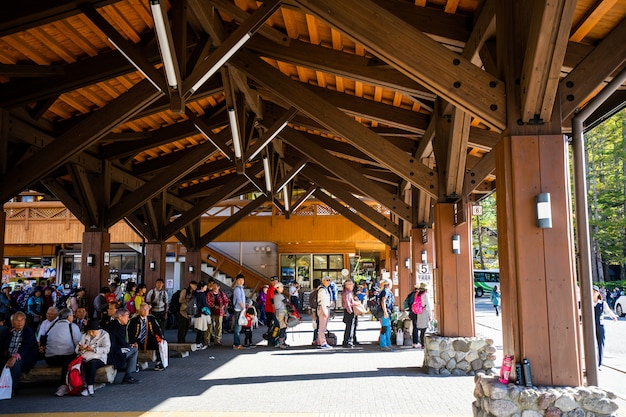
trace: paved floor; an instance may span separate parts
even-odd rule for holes
[[[0,402],[0,415],[65,416],[236,416],[303,416],[470,416],[474,385],[473,377],[434,377],[423,374],[420,369],[423,359],[423,351],[407,347],[399,348],[392,352],[381,352],[375,342],[378,336],[378,322],[362,321],[359,325],[358,336],[365,345],[352,349],[339,348],[324,352],[311,346],[312,332],[311,323],[305,321],[288,334],[289,351],[264,347],[260,331],[255,331],[254,340],[260,346],[237,352],[228,347],[212,347],[206,350],[193,352],[187,358],[171,359],[170,367],[164,372],[145,370],[136,375],[143,381],[138,385],[113,384],[97,390],[94,397],[53,397],[54,386],[26,387],[17,398]],[[339,316],[329,325],[341,342],[343,325]],[[493,330],[488,326],[481,331],[488,337]],[[620,416],[625,417],[626,402],[620,410]],[[225,342],[232,341],[232,333],[224,337]],[[171,340],[176,338],[172,330],[167,336]]]

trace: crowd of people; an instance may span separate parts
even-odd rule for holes
[[[132,374],[138,371],[138,351],[154,350],[156,354],[155,371],[165,370],[159,345],[165,338],[164,329],[176,328],[176,342],[186,343],[188,333],[195,332],[196,351],[222,345],[224,332],[233,332],[233,350],[253,348],[252,331],[257,326],[267,326],[264,336],[269,347],[288,349],[287,330],[301,322],[300,312],[305,305],[310,308],[315,326],[312,344],[320,349],[332,349],[337,342],[334,335],[328,332],[328,321],[333,317],[338,295],[336,284],[327,276],[315,280],[306,304],[298,284],[288,284],[288,288],[275,276],[254,295],[247,296],[244,289],[245,277],[240,273],[235,279],[232,294],[227,294],[216,280],[192,282],[169,298],[162,279],[156,281],[154,288],[132,282],[121,285],[117,280],[102,288],[90,303],[83,288],[77,288],[66,296],[53,285],[25,290],[19,286],[13,291],[5,284],[0,295],[0,365],[12,368],[14,394],[19,392],[19,373],[28,371],[39,361],[62,369],[58,397],[70,392],[66,379],[68,367],[78,355],[82,357],[85,385],[80,395],[93,396],[96,371],[109,363],[122,372],[121,383],[134,384],[141,382]],[[380,342],[380,350],[391,350],[391,320],[394,302],[391,280],[384,280],[372,286],[347,279],[343,284],[342,300],[344,329],[342,347],[349,348],[359,345],[357,333],[359,317],[366,313],[372,300],[382,308]],[[408,312],[413,324],[413,347],[423,347],[424,333],[432,318],[426,286],[416,287],[405,301],[405,309],[410,311],[419,297],[420,309]]]

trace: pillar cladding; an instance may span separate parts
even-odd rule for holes
[[[504,354],[513,354],[517,363],[527,357],[532,365],[533,382],[538,385],[564,385],[577,386],[583,383],[580,361],[579,330],[573,255],[571,213],[566,144],[562,135],[530,135],[503,138],[496,147],[496,174],[498,179],[497,204],[498,238],[501,286]],[[552,220],[552,228],[537,228],[536,196],[541,193],[550,193]]]
[[[144,261],[144,282],[149,290],[155,287],[156,280],[160,278],[165,280],[166,263],[165,262],[165,244],[161,242],[151,242],[145,244],[146,250],[146,255]]]
[[[188,249],[185,256],[185,271],[184,286],[181,281],[181,287],[186,286],[193,280],[199,283],[202,279],[201,263],[201,252],[193,250],[193,251]]]
[[[413,289],[415,284],[415,276],[413,271],[411,256],[411,242],[407,240],[408,241],[400,241],[398,247],[398,255],[399,259],[398,264],[398,284],[394,286],[396,303],[401,311],[403,308],[403,301]]]
[[[434,223],[436,252],[435,289],[435,298],[436,308],[440,312],[439,323],[440,335],[448,337],[475,337],[474,295],[472,269],[471,222],[466,221],[457,225],[454,224],[454,204],[446,203],[437,203],[435,207],[435,219]],[[457,235],[459,239],[459,254],[453,253],[453,239]],[[462,206],[463,210],[468,209]]]
[[[86,297],[88,301],[88,306],[91,315],[93,307],[92,301],[98,294],[102,287],[108,285],[110,273],[110,267],[107,259],[104,254],[110,254],[110,235],[108,231],[85,231],[83,235],[81,249],[81,262],[80,285],[86,289]],[[88,265],[87,258],[89,255],[93,255],[93,265]]]

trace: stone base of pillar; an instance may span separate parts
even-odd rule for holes
[[[474,394],[476,400],[472,405],[474,417],[501,416],[548,416],[552,417],[571,416],[584,416],[588,417],[603,416],[615,416],[619,407],[615,400],[616,396],[597,387],[567,387],[535,386],[529,387],[519,386],[512,383],[502,384],[497,376],[491,376],[480,374],[475,377],[476,384]]]
[[[476,337],[443,337],[435,335],[429,335],[425,337],[424,360],[423,368],[429,375],[458,376],[474,375],[478,373],[490,374],[496,374],[494,369],[496,356],[495,357],[496,349],[493,345],[494,341],[491,339]]]

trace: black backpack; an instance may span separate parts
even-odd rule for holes
[[[177,290],[172,296],[169,305],[169,312],[175,314],[179,314],[180,312],[181,305],[179,299],[180,301],[180,296],[181,290]]]
[[[318,305],[318,292],[319,288],[317,289],[312,290],[309,296],[309,305],[311,309],[317,309]]]

